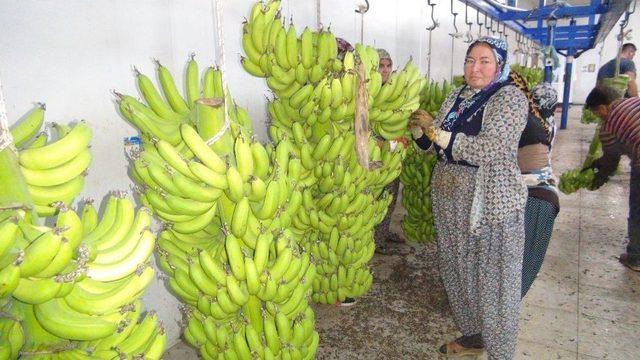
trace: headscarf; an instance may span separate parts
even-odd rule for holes
[[[503,39],[485,36],[479,38],[470,44],[467,50],[465,58],[468,56],[473,47],[479,44],[485,44],[490,46],[495,56],[498,67],[496,76],[489,86],[497,82],[506,81],[508,80],[510,70],[510,66],[507,61],[508,55],[508,43]]]
[[[497,65],[496,75],[491,83],[471,96],[460,101],[460,95],[449,113],[445,118],[442,124],[442,128],[447,131],[451,131],[454,123],[471,118],[479,110],[484,107],[489,98],[495,94],[501,88],[509,84],[509,75],[510,67],[507,61],[508,51],[508,46],[505,40],[491,37],[481,37],[470,44],[466,54],[468,56],[472,48],[479,44],[486,44],[491,47],[496,59]],[[465,92],[469,85],[465,85],[460,94]]]
[[[379,48],[377,51],[379,58],[379,60],[387,59],[388,60],[392,63],[392,59],[389,53],[385,49]]]
[[[349,42],[342,38],[338,37],[336,37],[337,46],[338,50],[338,58],[341,60],[345,59],[344,58],[344,54],[349,51],[353,51],[354,49],[352,45]]]
[[[540,83],[532,88],[531,93],[532,97],[534,101],[537,105],[540,111],[541,115],[545,118],[552,116],[555,111],[555,106],[557,105],[558,93],[552,85],[548,83]]]
[[[533,87],[531,94],[534,102],[538,108],[541,116],[547,125],[551,145],[555,138],[556,133],[555,110],[558,98],[558,94],[555,88],[550,83],[541,83]]]

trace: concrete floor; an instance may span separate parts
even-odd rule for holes
[[[624,268],[616,259],[626,245],[626,226],[629,172],[628,163],[625,159],[620,173],[597,192],[580,191],[569,196],[561,195],[561,209],[543,267],[522,305],[516,359],[640,359],[640,275]],[[322,339],[317,359],[438,359],[435,350],[443,341],[457,337],[435,262],[435,245],[397,245],[397,255],[375,256],[371,264],[375,275],[372,289],[352,307],[316,306],[317,327]],[[580,165],[586,154],[594,127],[579,124],[580,109],[572,108],[568,129],[559,132],[554,151],[554,166],[557,174]],[[167,352],[165,360],[197,359],[196,352],[180,342]],[[394,229],[401,235],[399,224],[405,210],[398,206],[394,215]]]

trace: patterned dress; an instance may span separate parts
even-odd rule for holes
[[[433,212],[437,234],[440,273],[448,296],[455,323],[464,336],[482,333],[489,359],[510,359],[514,356],[517,337],[521,284],[522,259],[524,239],[524,208],[528,191],[521,178],[516,158],[519,139],[527,119],[527,100],[524,94],[513,85],[508,85],[497,91],[487,102],[483,113],[481,131],[475,136],[467,136],[461,133],[454,134],[451,147],[454,160],[463,161],[471,166],[439,161],[434,170],[432,184]],[[447,98],[435,122],[440,125],[460,92],[459,88]],[[472,90],[467,90],[461,97],[474,95]]]

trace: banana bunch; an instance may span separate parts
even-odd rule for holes
[[[279,99],[269,105],[270,118],[285,131],[290,132],[292,122],[302,122],[312,126],[317,122],[325,124],[330,121],[345,131],[349,130],[354,120],[356,83],[355,64],[358,60],[364,65],[369,97],[369,117],[375,133],[387,139],[394,139],[405,135],[409,114],[418,108],[420,91],[426,81],[420,77],[419,71],[410,60],[402,71],[392,74],[390,80],[384,85],[378,70],[379,57],[374,47],[357,44],[354,52],[346,52],[343,60],[339,60],[336,38],[329,30],[312,31],[307,26],[299,36],[293,24],[285,29],[278,12],[280,0],[273,0],[264,4],[258,1],[253,7],[248,20],[244,25],[242,43],[246,56],[242,61],[243,66],[250,75],[266,78],[269,87]]]
[[[200,353],[204,359],[228,358],[251,359],[249,358],[270,359],[288,358],[295,359],[314,359],[319,340],[319,335],[314,329],[315,323],[313,310],[308,306],[293,318],[278,310],[273,314],[267,312],[259,313],[259,301],[253,301],[253,305],[248,305],[246,309],[247,313],[241,318],[222,323],[216,322],[211,316],[203,316],[193,309],[189,309],[187,326],[183,335],[187,342],[200,349]]]
[[[527,88],[531,89],[535,86],[543,81],[544,77],[544,72],[542,68],[530,68],[526,67],[516,64],[511,66],[512,70],[516,72],[524,78],[527,84]]]
[[[29,193],[34,205],[35,209],[39,216],[54,216],[58,211],[51,203],[62,202],[68,207],[81,191],[84,185],[84,177],[92,158],[89,148],[92,132],[83,120],[72,127],[61,124],[52,124],[58,136],[55,141],[49,141],[47,132],[40,132],[43,124],[45,107],[43,103],[39,105],[24,116],[22,120],[16,123],[11,131],[14,143],[18,150],[18,160],[22,174],[26,181]]]
[[[58,211],[54,228],[34,225],[26,221],[23,210],[13,211],[14,215],[0,222],[2,251],[0,258],[0,273],[3,298],[9,296],[12,315],[21,320],[25,346],[21,351],[22,357],[61,358],[111,359],[119,353],[131,356],[144,353],[146,358],[159,359],[164,349],[164,334],[161,327],[152,327],[157,334],[156,346],[150,347],[151,340],[132,346],[118,347],[116,354],[93,353],[97,350],[89,341],[106,341],[132,320],[137,321],[140,309],[138,300],[152,279],[154,271],[147,263],[155,244],[155,239],[149,230],[152,215],[144,207],[136,215],[131,202],[120,192],[108,199],[104,216],[99,220],[90,200],[86,202],[81,217],[61,203],[56,204]],[[147,336],[151,334],[148,329],[140,332]],[[114,341],[105,351],[119,343]],[[138,313],[134,316],[128,313],[134,310]],[[70,343],[74,351],[69,350]]]
[[[390,199],[383,187],[400,175],[404,148],[394,152],[386,145],[380,148],[373,139],[368,144],[370,157],[375,166],[370,171],[361,167],[355,155],[353,130],[356,87],[356,61],[363,64],[368,96],[368,105],[373,131],[389,140],[405,135],[409,114],[418,107],[420,90],[425,83],[411,62],[389,82],[383,85],[378,69],[379,56],[373,47],[356,44],[355,51],[346,53],[342,61],[338,60],[335,37],[328,31],[313,32],[306,27],[299,38],[293,25],[285,31],[276,11],[280,1],[270,1],[265,5],[258,3],[254,6],[245,27],[243,45],[247,58],[243,59],[243,65],[251,75],[267,78],[267,83],[277,97],[268,106],[271,123],[269,131],[271,139],[280,145],[289,144],[290,152],[303,164],[298,182],[302,193],[302,205],[306,211],[299,211],[292,219],[292,231],[302,237],[301,246],[314,256],[319,277],[313,282],[313,301],[331,304],[364,293],[371,285],[372,277],[367,264],[374,252],[373,229],[383,218]]]
[[[587,108],[584,108],[582,112],[581,119],[580,118],[581,123],[586,124],[591,124],[593,123],[601,125],[602,121],[597,115]]]
[[[294,215],[300,209],[302,194],[292,182],[297,178],[292,175],[301,172],[302,165],[298,159],[291,159],[286,143],[279,144],[270,154],[260,143],[247,141],[242,132],[238,133],[234,146],[235,164],[226,164],[216,172],[212,155],[218,157],[192,129],[195,137],[183,139],[197,156],[183,170],[194,169],[191,181],[201,187],[217,191],[217,198],[211,200],[212,214],[206,223],[191,220],[190,227],[177,219],[169,220],[150,200],[150,206],[159,217],[168,223],[158,240],[159,266],[169,276],[167,285],[179,298],[193,308],[194,318],[212,321],[214,331],[209,333],[209,338],[202,337],[198,325],[202,321],[191,320],[184,333],[185,340],[199,349],[204,358],[213,358],[222,353],[232,351],[239,356],[246,353],[279,355],[294,350],[314,354],[317,343],[311,348],[314,333],[311,325],[311,335],[289,339],[289,334],[293,332],[295,321],[308,306],[307,300],[316,270],[309,254],[301,251],[298,237],[288,229]],[[277,331],[278,341],[288,345],[286,349],[255,347],[264,332],[264,327],[253,323],[262,321],[262,312],[287,319],[288,328]],[[242,318],[251,319],[251,324],[242,326],[240,321],[234,338],[221,334],[229,331],[225,324]],[[166,163],[175,183],[179,170],[174,163]],[[195,208],[192,206],[173,210],[179,217]],[[184,124],[182,134],[187,134],[189,125]],[[154,184],[144,183],[148,188]]]
[[[324,78],[327,72],[340,72],[343,68],[343,64],[337,57],[338,50],[334,35],[329,31],[314,32],[306,27],[299,38],[296,30],[292,23],[287,29],[280,18],[279,8],[281,0],[271,0],[265,4],[258,2],[252,7],[250,15],[243,28],[242,45],[246,55],[241,61],[245,70],[254,76],[267,78],[270,87],[277,92],[278,97],[289,98],[308,83],[317,84]]]
[[[386,139],[392,140],[406,135],[407,131],[408,121],[409,115],[419,107],[421,91],[425,88],[428,80],[421,76],[418,68],[414,65],[411,59],[400,72],[395,72],[390,75],[388,81],[380,86],[377,85],[376,79],[379,75],[376,67],[372,72],[370,83],[368,86],[369,94],[373,97],[373,101],[370,105],[369,112],[369,118],[372,124],[374,132]]]
[[[13,211],[12,216],[0,222],[1,245],[0,254],[0,298],[11,296],[18,300],[34,304],[42,303],[54,298],[65,296],[74,287],[74,282],[84,274],[84,266],[88,260],[87,247],[79,246],[82,239],[82,231],[80,221],[75,213],[63,207],[56,220],[54,228],[33,225],[26,220],[24,211]]]
[[[193,54],[188,62],[185,78],[185,96],[180,95],[170,71],[156,60],[159,87],[164,95],[164,99],[149,77],[135,69],[135,73],[138,87],[144,99],[144,103],[133,97],[115,92],[117,104],[121,115],[135,127],[140,132],[143,143],[150,144],[154,141],[159,140],[174,146],[181,155],[188,157],[193,155],[182,139],[180,128],[182,124],[190,124],[197,128],[202,137],[207,140],[214,136],[218,129],[214,129],[215,125],[224,123],[224,106],[204,106],[201,102],[225,102],[221,71],[213,67],[207,68],[201,82],[197,63]],[[245,110],[230,105],[231,110],[227,113],[236,119],[239,124],[243,126],[250,121]],[[213,149],[224,155],[228,153],[232,144],[227,137],[218,141],[213,145]],[[195,122],[197,117],[201,122]]]
[[[349,297],[360,296],[370,288],[372,277],[367,265],[375,250],[373,239],[374,226],[382,221],[391,198],[383,188],[400,174],[404,151],[393,151],[387,146],[380,148],[372,138],[368,143],[372,162],[379,167],[366,171],[359,163],[354,151],[355,137],[350,133],[342,133],[336,126],[320,131],[317,126],[311,127],[311,136],[307,138],[301,123],[292,123],[293,141],[289,141],[288,135],[277,132],[277,127],[272,126],[270,130],[273,138],[284,137],[280,144],[289,143],[294,156],[301,159],[302,171],[300,183],[306,187],[302,193],[302,205],[305,211],[299,211],[292,219],[294,233],[304,234],[302,246],[311,253],[316,261],[318,277],[313,284],[313,301],[321,303],[335,303]],[[314,144],[314,138],[323,134],[318,141]]]
[[[595,176],[594,169],[590,167],[594,161],[602,156],[602,145],[600,138],[601,120],[588,110],[583,111],[583,119],[587,113],[593,116],[593,121],[596,121],[597,125],[586,157],[581,167],[564,172],[560,177],[558,187],[564,194],[570,194],[582,188],[594,190],[593,182]]]
[[[115,326],[109,324],[109,329],[113,329],[108,335],[98,338],[94,335],[95,340],[73,340],[55,335],[47,330],[40,321],[42,310],[33,305],[15,302],[10,313],[20,319],[26,334],[24,346],[21,351],[21,358],[30,359],[103,359],[126,358],[160,359],[166,344],[166,336],[162,327],[158,322],[154,312],[150,312],[143,318],[141,312],[142,307],[140,301],[136,300],[108,317],[93,319],[91,329],[82,324],[78,314],[59,304],[51,305],[51,310],[58,309],[57,316],[68,316],[68,322],[77,322],[77,326],[83,326],[85,332],[95,329],[102,334],[108,333],[102,329],[108,323],[121,319]],[[85,339],[91,337],[84,334]]]
[[[435,238],[435,228],[433,222],[431,202],[431,173],[436,162],[437,158],[435,154],[421,151],[413,145],[407,157],[403,163],[403,167],[400,179],[403,185],[402,194],[402,205],[407,210],[407,214],[404,218],[402,224],[403,233],[408,240],[418,242],[432,242]]]
[[[139,319],[128,314],[134,310],[140,312],[139,298],[153,277],[153,269],[146,265],[155,245],[155,238],[149,230],[152,214],[144,208],[136,214],[131,202],[124,198],[124,193],[117,193],[111,197],[103,218],[99,218],[90,200],[85,201],[80,215],[69,206],[82,188],[84,172],[92,159],[88,148],[92,133],[84,121],[72,126],[53,124],[59,138],[48,144],[46,134],[35,135],[42,127],[44,106],[39,106],[14,127],[12,135],[16,142],[1,151],[0,222],[0,300],[3,308],[1,313],[11,315],[11,324],[2,322],[1,352],[6,355],[6,343],[10,344],[10,354],[1,358],[32,357],[50,359],[131,357],[142,354],[147,358],[159,359],[164,349],[164,332],[156,327],[157,340],[149,356],[147,343],[118,348],[115,354],[94,353],[95,347],[82,348],[88,342],[111,338],[126,321]],[[45,221],[37,215],[57,215],[46,222],[53,226],[36,225]],[[145,337],[150,334],[148,327],[144,332]]]
[[[452,85],[445,80],[440,84],[434,81],[428,81],[421,91],[420,98],[420,108],[426,111],[434,117],[437,116],[438,113],[442,104],[452,89]]]
[[[593,182],[595,174],[593,169],[588,169],[584,170],[578,169],[575,169],[564,172],[560,177],[560,181],[558,186],[559,190],[568,195],[582,188],[585,188],[591,190],[593,185]]]
[[[402,194],[402,204],[408,213],[403,220],[402,227],[405,237],[411,241],[422,242],[429,242],[435,239],[435,228],[433,222],[431,203],[431,174],[437,160],[435,154],[423,152],[415,146],[412,146],[402,165],[402,171],[400,178],[403,185]],[[451,84],[445,80],[442,84],[432,81],[428,82],[422,90],[420,108],[436,117],[444,101],[452,89]]]
[[[187,325],[183,334],[185,340],[200,350],[201,357],[208,359],[224,355],[235,358],[303,356],[313,358],[319,341],[308,300],[316,270],[312,257],[300,247],[301,236],[291,230],[292,219],[302,205],[301,177],[303,166],[301,160],[292,156],[291,142],[284,141],[274,146],[265,146],[254,140],[252,124],[245,111],[233,103],[229,95],[224,93],[220,84],[218,94],[202,94],[206,99],[219,98],[218,102],[196,101],[184,121],[177,126],[176,141],[170,141],[150,135],[140,150],[132,155],[131,174],[137,185],[140,200],[165,226],[157,241],[157,264],[167,276],[167,287],[185,304],[187,310]]]

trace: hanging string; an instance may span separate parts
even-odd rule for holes
[[[216,52],[218,59],[218,68],[221,73],[223,87],[223,91],[225,91],[226,81],[226,74],[225,61],[224,46],[223,17],[223,0],[213,0],[216,2],[215,15],[215,25],[217,32],[217,37]],[[224,111],[224,123],[221,129],[212,137],[206,141],[206,144],[210,146],[220,139],[229,128],[230,126],[230,121],[228,113],[228,104],[226,104],[226,95],[222,102]]]
[[[8,122],[6,107],[6,105],[3,94],[1,80],[0,83],[0,152],[13,144],[13,139],[10,132]]]
[[[360,39],[360,43],[364,43],[364,14],[369,11],[370,7],[369,1],[365,0],[366,5],[359,5],[355,12],[359,13],[361,16]]]
[[[321,0],[316,0],[316,21],[317,29],[320,29],[321,27]]]

